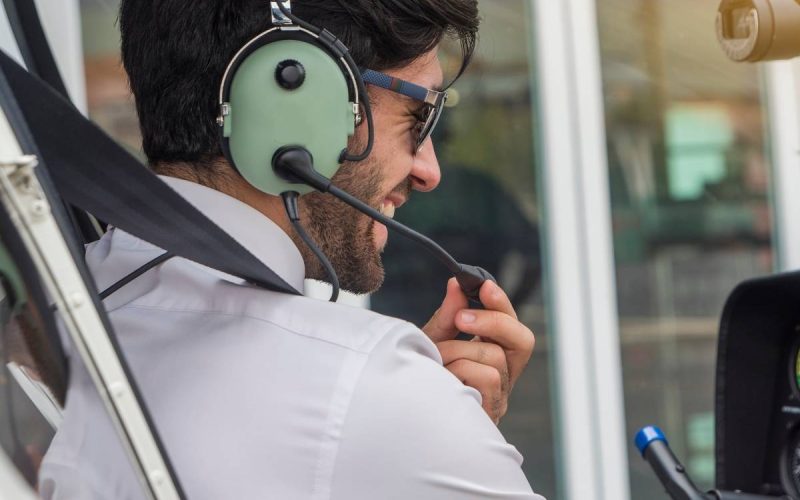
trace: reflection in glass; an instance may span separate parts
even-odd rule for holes
[[[717,324],[726,296],[740,280],[772,271],[772,239],[769,189],[769,165],[765,155],[763,113],[756,66],[730,63],[719,48],[714,33],[715,3],[681,0],[664,2],[616,0],[597,0],[605,103],[611,201],[625,395],[627,435],[631,436],[644,424],[658,424],[664,429],[676,454],[681,457],[701,489],[714,485],[713,403]],[[662,490],[651,470],[630,446],[631,498],[648,498]]]
[[[140,159],[145,159],[141,150],[141,137],[135,107],[135,103],[128,86],[127,76],[122,65],[120,54],[120,36],[116,22],[119,9],[119,0],[80,0],[82,37],[89,117],[107,133]]]
[[[0,447],[31,487],[35,487],[39,468],[45,453],[54,434],[54,429],[34,403],[39,398],[50,398],[44,406],[51,407],[58,398],[63,402],[63,382],[54,378],[54,372],[45,365],[47,354],[45,347],[44,323],[38,309],[31,302],[15,307],[17,295],[7,279],[0,272],[0,358],[2,362],[0,373]],[[60,393],[57,398],[50,388]]]
[[[450,99],[433,136],[442,172],[441,185],[432,193],[415,193],[397,213],[396,219],[433,238],[460,261],[485,268],[497,278],[511,298],[520,317],[537,335],[536,350],[529,366],[514,388],[509,411],[499,425],[506,439],[518,448],[525,458],[523,468],[535,490],[549,498],[557,499],[553,430],[549,381],[549,342],[544,311],[536,169],[532,144],[534,125],[532,121],[530,30],[529,2],[521,0],[482,0],[479,7],[483,15],[480,45],[470,68],[454,86],[455,99]],[[423,250],[399,236],[391,237],[384,256],[386,283],[370,300],[375,311],[406,319],[422,326],[442,302],[448,273]],[[446,47],[442,55],[446,67],[448,59]]]

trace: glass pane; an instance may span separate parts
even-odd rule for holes
[[[20,246],[14,246],[16,253],[9,252],[6,243],[17,238],[7,218],[0,222],[5,231],[0,246],[0,360],[0,449],[0,453],[9,458],[3,464],[12,466],[29,488],[36,489],[46,473],[46,455],[54,439],[56,429],[62,420],[62,406],[65,399],[66,385],[65,365],[60,357],[61,347],[52,345],[51,339],[58,335],[55,309],[45,298],[36,274]],[[7,475],[12,471],[4,470],[0,475]],[[3,210],[0,217],[8,217]]]
[[[537,195],[537,166],[532,141],[535,134],[531,93],[533,63],[531,47],[530,2],[523,0],[482,0],[479,6],[483,16],[478,51],[470,68],[454,85],[455,97],[450,99],[433,137],[442,171],[442,183],[433,193],[417,193],[397,212],[396,219],[430,236],[462,262],[484,267],[495,276],[512,298],[520,317],[537,335],[536,350],[529,366],[515,387],[509,409],[500,426],[504,435],[525,457],[523,467],[535,491],[553,499],[557,498],[549,363],[551,346],[544,304],[539,229],[540,201]],[[415,245],[396,235],[391,239],[385,253],[386,278],[384,286],[371,299],[372,309],[423,325],[441,303],[448,274],[441,264]]]
[[[60,348],[53,344],[53,338],[66,338],[66,333],[57,330],[65,321],[57,315],[58,308],[46,299],[33,267],[26,267],[6,256],[4,242],[0,242],[0,381],[0,453],[4,453],[27,484],[44,498],[87,498],[90,480],[85,477],[87,462],[75,459],[75,448],[91,449],[101,444],[107,464],[113,464],[113,470],[98,468],[111,481],[124,480],[135,484],[135,471],[119,465],[128,463],[124,448],[109,416],[104,412],[98,393],[94,392],[93,383],[79,356],[68,356],[70,389],[60,359]],[[85,416],[96,408],[100,409],[88,421]],[[18,269],[28,269],[26,274],[20,275]]]
[[[32,487],[36,485],[40,466],[55,432],[35,403],[46,405],[49,397],[54,398],[45,385],[39,363],[35,361],[39,353],[34,354],[30,348],[41,348],[41,337],[44,328],[37,309],[30,303],[20,309],[12,310],[13,292],[7,280],[0,277],[0,358],[3,364],[0,373],[0,453],[5,453],[27,483]]]
[[[626,411],[627,435],[632,436],[643,424],[657,424],[664,429],[676,454],[680,457],[701,489],[711,488],[714,477],[713,408],[717,325],[726,296],[739,281],[772,271],[772,238],[769,184],[770,168],[765,151],[763,114],[757,66],[734,63],[726,59],[716,41],[714,27],[716,3],[687,0],[656,2],[649,0],[597,0],[606,116],[610,186]],[[631,498],[648,498],[662,489],[652,471],[630,446]]]
[[[119,0],[80,0],[82,36],[87,93],[88,112],[91,119],[106,132],[142,160],[141,139],[134,101],[129,89],[127,78],[120,57],[120,36],[117,24]]]

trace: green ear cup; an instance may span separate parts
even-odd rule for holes
[[[246,57],[233,75],[227,102],[230,106],[223,130],[231,159],[238,170],[248,182],[266,193],[276,195],[289,189],[303,193],[313,190],[305,185],[288,183],[275,175],[272,169],[272,156],[280,147],[300,145],[306,148],[312,155],[316,171],[330,178],[339,167],[339,158],[354,130],[353,105],[349,102],[347,81],[345,75],[332,57],[322,49],[310,43],[296,40],[279,40],[260,47]],[[299,86],[291,85],[280,86],[275,71],[287,61],[298,62],[304,70],[304,78]]]

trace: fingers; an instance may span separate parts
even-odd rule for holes
[[[454,322],[459,311],[468,307],[468,300],[461,290],[455,278],[451,278],[447,284],[446,295],[440,308],[436,311],[431,319],[422,329],[431,340],[435,343],[454,338],[458,332]]]
[[[459,313],[456,322],[456,327],[461,331],[481,337],[482,342],[473,342],[477,345],[489,341],[499,345],[505,351],[510,373],[512,385],[521,373],[531,356],[535,343],[535,338],[533,332],[523,324],[508,315],[496,311],[482,310],[467,310]]]
[[[458,359],[445,366],[450,371],[465,384],[478,390],[482,397],[482,406],[492,420],[497,423],[506,412],[507,408],[506,398],[503,396],[501,375],[496,369],[490,366],[466,359]]]
[[[462,359],[489,366],[493,368],[500,374],[501,380],[501,393],[505,396],[508,392],[510,388],[510,379],[505,351],[499,345],[486,342],[468,342],[453,340],[440,342],[437,346],[445,366]]]
[[[517,320],[517,315],[510,300],[502,288],[495,282],[488,280],[483,283],[479,292],[479,298],[485,309],[497,311],[508,315]]]
[[[487,281],[480,290],[481,301],[487,309],[482,310],[466,309],[458,312],[455,322],[455,328],[460,331],[474,335],[484,342],[474,342],[478,345],[487,341],[499,345],[505,352],[512,387],[524,369],[528,362],[535,346],[535,338],[533,332],[518,320],[512,306],[505,293],[495,283]]]
[[[484,341],[488,340],[497,343],[507,351],[531,351],[535,343],[535,338],[533,332],[523,324],[509,315],[495,311],[487,310],[470,310],[461,310],[456,317],[455,327],[463,332],[481,337]]]

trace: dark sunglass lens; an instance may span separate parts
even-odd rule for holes
[[[417,138],[417,149],[421,148],[423,144],[432,133],[438,121],[444,104],[444,99],[440,104],[434,107],[430,107],[423,125],[422,126]]]

